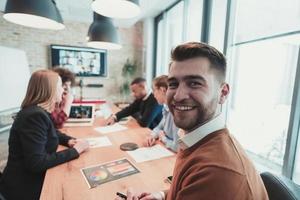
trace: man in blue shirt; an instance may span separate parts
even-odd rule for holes
[[[174,122],[173,117],[169,110],[168,106],[166,104],[167,100],[166,98],[166,94],[168,87],[168,82],[167,84],[168,76],[166,75],[162,75],[158,77],[156,77],[153,81],[153,90],[154,96],[159,104],[163,105],[163,117],[160,123],[152,130],[151,134],[152,135],[147,138],[146,142],[146,146],[153,146],[155,143],[157,138],[158,139],[164,143],[166,147],[174,151],[175,152],[177,152],[178,144],[177,139],[178,141],[178,134],[177,134],[179,129],[176,126]]]

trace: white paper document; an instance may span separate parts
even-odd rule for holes
[[[111,146],[112,144],[108,137],[104,136],[106,137],[97,137],[89,138],[85,138],[88,142],[90,146],[90,148],[95,148],[100,147]]]
[[[174,153],[173,153],[162,146],[158,144],[157,145],[150,147],[143,147],[133,151],[127,151],[128,154],[138,163],[147,161],[152,160],[158,159],[174,155]]]
[[[99,127],[95,128],[95,130],[101,133],[106,133],[104,134],[108,133],[120,131],[125,130],[128,128],[117,123],[115,123],[115,124],[107,126]]]

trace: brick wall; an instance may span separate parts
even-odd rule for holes
[[[0,15],[0,45],[10,47],[21,49],[25,51],[27,55],[31,72],[41,68],[48,68],[50,65],[50,60],[49,45],[54,44],[78,46],[86,46],[86,37],[89,25],[89,23],[70,22],[65,22],[66,27],[64,30],[56,31],[34,29],[21,26],[8,22]],[[102,88],[84,88],[83,92],[83,96],[87,98],[102,98],[117,101],[124,100],[124,97],[120,97],[119,90],[123,80],[121,76],[122,68],[127,59],[134,60],[136,61],[139,67],[135,76],[140,76],[144,75],[144,54],[145,48],[143,44],[143,23],[139,22],[132,27],[127,29],[123,28],[118,29],[122,45],[123,46],[121,50],[108,51],[108,70],[109,78],[87,77],[83,79],[84,83],[100,83],[105,86]],[[75,87],[77,97],[79,94],[79,89]]]

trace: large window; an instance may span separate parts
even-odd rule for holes
[[[202,20],[203,10],[203,0],[190,0],[188,1],[187,2],[188,7],[187,12],[187,19],[186,36],[184,40],[187,41],[200,41],[201,35]]]
[[[202,26],[203,4],[203,0],[182,0],[177,3],[167,10],[159,15],[156,19],[156,58],[155,63],[156,73],[153,75],[156,76],[168,73],[168,67],[170,60],[170,54],[172,49],[178,45],[185,41],[200,41],[201,37]]]
[[[183,38],[183,13],[184,3],[185,2],[181,1],[180,2],[170,9],[166,14],[166,29],[165,31],[166,35],[165,40],[166,42],[164,50],[165,50],[165,56],[162,74],[167,74],[168,72],[168,68],[170,53],[173,48],[182,42]]]
[[[156,48],[157,46],[156,51],[156,74],[164,74],[164,67],[163,67],[165,63],[164,58],[164,52],[163,47],[164,47],[163,43],[164,39],[164,20],[163,22],[162,17],[161,15],[158,19],[157,17],[157,29]]]
[[[298,22],[300,14],[300,2],[297,0],[268,0],[264,1],[254,0],[244,0],[242,1],[232,1],[231,16],[230,27],[234,27],[228,32],[234,34],[229,36],[228,55],[229,67],[229,78],[231,89],[231,97],[228,105],[227,120],[228,125],[231,131],[241,143],[255,163],[257,167],[260,171],[269,171],[279,174],[283,174],[288,177],[293,179],[300,184],[300,150],[296,155],[297,143],[296,139],[299,133],[299,114],[300,108],[296,108],[300,101],[297,93],[299,86],[299,62],[300,26]]]
[[[232,85],[232,99],[229,110],[228,121],[229,128],[251,155],[261,166],[268,167],[268,170],[275,171],[280,174],[282,169],[287,135],[289,124],[289,120],[293,88],[297,63],[298,47],[287,43],[283,43],[274,39],[241,45],[235,47],[234,74],[234,81]],[[259,166],[263,170],[267,170],[262,168]]]
[[[227,2],[227,1],[228,0],[213,0],[212,3],[212,10],[210,18],[209,44],[213,46],[219,50],[223,52],[224,44],[225,27],[226,23]]]
[[[299,17],[300,17],[300,0],[241,0],[237,0],[236,21],[236,28],[235,41],[240,42],[247,41],[255,39],[284,33],[296,31],[300,29]]]

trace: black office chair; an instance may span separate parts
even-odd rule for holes
[[[0,192],[0,200],[6,200],[1,194]]]
[[[0,194],[0,200],[5,200],[5,199],[1,193]],[[2,173],[1,171],[0,174],[0,178],[1,180]]]
[[[268,172],[265,172],[260,174],[263,181],[269,197],[269,200],[300,200],[300,186],[291,181],[291,180],[284,177],[274,175]]]

